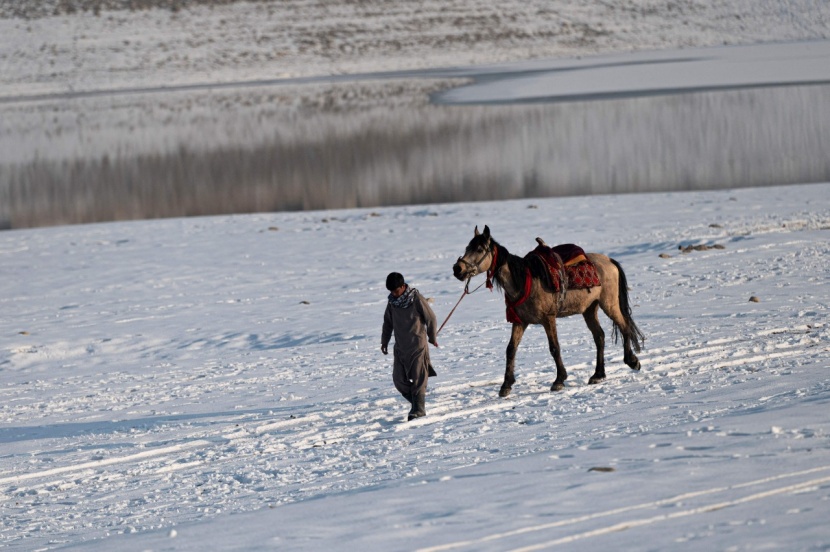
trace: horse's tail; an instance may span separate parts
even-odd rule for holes
[[[615,323],[613,336],[616,343],[620,333],[629,338],[635,351],[640,352],[645,339],[643,334],[633,320],[628,290],[627,278],[620,264],[615,259],[610,259],[617,269],[619,274],[618,281],[619,290],[618,297],[620,310],[627,328],[622,328]]]

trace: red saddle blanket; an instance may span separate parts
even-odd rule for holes
[[[574,244],[563,244],[552,247],[540,245],[527,255],[538,255],[548,266],[555,292],[559,292],[561,288],[561,281],[560,274],[563,263],[567,281],[567,289],[588,289],[601,285],[598,274],[594,265],[589,259],[582,248]]]

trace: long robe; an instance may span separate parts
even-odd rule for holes
[[[384,317],[381,346],[387,347],[394,331],[395,342],[394,349],[393,382],[397,390],[409,400],[414,396],[425,391],[431,366],[428,345],[430,341],[435,342],[437,326],[435,315],[427,302],[415,289],[412,304],[405,308],[397,308],[388,302]]]

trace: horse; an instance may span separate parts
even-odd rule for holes
[[[538,255],[530,253],[524,258],[511,254],[506,248],[491,237],[489,226],[485,226],[482,234],[476,225],[474,236],[453,266],[453,275],[462,282],[482,273],[486,274],[488,287],[492,290],[492,281],[503,291],[507,307],[508,321],[512,321],[512,331],[506,351],[506,372],[498,396],[507,398],[515,382],[514,369],[516,352],[527,327],[532,324],[543,325],[548,338],[549,349],[556,366],[556,378],[551,387],[551,391],[561,391],[568,376],[561,357],[556,326],[556,318],[581,314],[593,336],[597,353],[595,370],[587,384],[598,384],[606,379],[604,360],[605,334],[599,321],[598,310],[602,310],[613,322],[615,343],[622,334],[625,364],[634,370],[640,370],[640,363],[634,351],[640,352],[645,338],[632,319],[626,275],[618,262],[603,254],[581,252],[596,267],[595,286],[585,289],[568,289],[567,274],[562,268],[563,262],[552,274],[551,266]],[[547,247],[542,238],[535,238],[541,247]]]

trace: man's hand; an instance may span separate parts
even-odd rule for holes
[[[388,353],[388,349],[387,346],[383,345],[381,345],[381,352],[385,355],[389,354]]]
[[[434,347],[439,348],[439,346],[437,342],[437,338],[436,340],[430,341],[430,342]]]

